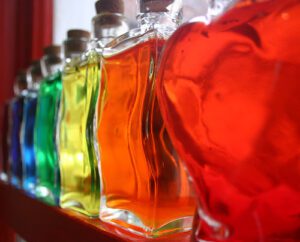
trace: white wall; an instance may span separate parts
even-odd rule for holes
[[[74,28],[80,29],[91,30],[91,18],[95,15],[94,4],[95,0],[54,0],[54,10],[53,39],[54,43],[59,44],[65,39],[67,30]]]
[[[59,44],[65,39],[66,35],[66,31],[73,28],[78,28],[87,30],[91,31],[91,21],[92,17],[96,14],[94,6],[95,0],[54,0],[54,43]],[[209,0],[183,0],[184,6],[184,15],[186,20],[201,14],[204,14],[206,10],[206,2]],[[126,14],[130,19],[134,19],[136,14],[137,9],[136,0],[124,0]]]

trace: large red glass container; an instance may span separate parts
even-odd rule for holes
[[[197,190],[199,201],[198,217],[201,217],[195,227],[196,241],[256,242],[292,242],[300,241],[300,25],[300,0],[267,0],[247,1],[239,1],[221,17],[207,25],[197,22],[187,24],[180,28],[168,42],[161,64],[157,89],[162,112],[171,138],[180,155],[185,161]]]

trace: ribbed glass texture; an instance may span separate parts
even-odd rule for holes
[[[55,139],[56,131],[56,123],[58,115],[58,111],[62,85],[61,82],[61,73],[58,72],[47,77],[41,82],[38,94],[38,101],[36,119],[34,131],[34,144],[36,159],[36,175],[37,179],[36,192],[37,197],[50,204],[55,205],[59,203],[60,185],[60,176],[57,151]]]
[[[88,54],[87,58],[80,62],[80,58],[75,58],[66,64],[63,73],[63,85],[60,109],[59,132],[58,140],[61,176],[61,188],[60,205],[64,208],[70,208],[90,216],[98,216],[99,208],[100,185],[96,153],[94,149],[94,120],[98,95],[99,83],[101,72],[101,57],[95,50],[91,50]]]
[[[37,101],[37,90],[28,90],[27,94],[24,101],[23,122],[21,132],[21,145],[23,165],[23,187],[26,192],[32,195],[36,194],[35,193],[36,173],[36,167],[34,149],[34,141],[33,136],[34,128],[36,111]]]
[[[10,121],[9,119],[10,127],[10,159],[9,157],[10,163],[10,169],[9,174],[11,181],[11,183],[15,186],[19,188],[22,186],[22,160],[21,153],[20,136],[23,113],[24,96],[18,96],[13,99],[10,104]]]

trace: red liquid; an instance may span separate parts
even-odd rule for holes
[[[220,222],[223,226],[210,226],[204,217],[197,235],[202,240],[239,242],[285,242],[300,241],[300,0],[266,0],[255,3],[248,1],[241,1],[223,17],[208,26],[198,23],[194,23],[183,26],[169,41],[163,58],[158,86],[158,94],[164,118],[173,143],[181,156],[186,162],[197,189],[201,210],[216,221]]]

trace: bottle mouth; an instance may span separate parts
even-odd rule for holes
[[[104,38],[115,38],[129,31],[129,26],[127,18],[122,15],[123,14],[117,13],[103,13],[97,15],[92,19],[93,37],[99,40],[103,39]]]
[[[72,38],[74,39],[68,39],[64,41],[63,46],[63,50],[64,58],[68,58],[76,55],[80,55],[85,52],[88,48],[89,39],[78,39]]]

